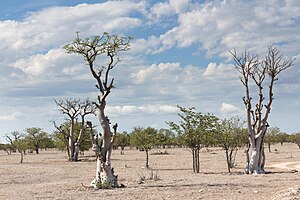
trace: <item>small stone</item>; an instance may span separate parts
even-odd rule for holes
[[[256,190],[253,192],[256,194],[259,192]]]
[[[203,192],[203,189],[200,189],[199,192]]]
[[[295,195],[299,192],[297,191],[299,190],[293,189],[290,191],[290,194]]]

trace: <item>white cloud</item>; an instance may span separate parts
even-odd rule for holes
[[[177,14],[185,12],[190,8],[190,4],[191,5],[189,0],[168,0],[170,1],[160,2],[155,4],[151,7],[150,12],[152,16],[152,20],[157,21],[155,20],[159,20],[159,21],[163,19],[163,17],[167,17],[174,14]]]
[[[227,51],[233,49],[242,50],[246,49],[255,51],[255,53],[261,54],[266,52],[266,47],[272,44],[282,45],[284,51],[290,55],[294,55],[299,52],[294,43],[299,43],[299,32],[300,26],[298,22],[300,15],[300,7],[292,6],[294,2],[287,1],[279,5],[279,2],[268,1],[263,3],[260,1],[242,2],[231,0],[227,1],[208,1],[202,4],[190,5],[191,9],[187,12],[180,12],[178,19],[178,25],[167,31],[156,38],[160,43],[152,53],[158,53],[174,47],[184,48],[196,44],[201,45],[201,49],[206,51],[207,56],[219,55],[227,58],[231,56]]]
[[[56,71],[60,66],[62,70],[65,63],[63,63],[70,60],[70,56],[62,49],[53,49],[51,50],[45,54],[38,54],[25,58],[20,59],[11,64],[11,66],[20,69],[26,74],[36,76],[37,76],[44,74],[47,70],[47,74],[48,74],[50,70],[51,72]]]
[[[237,75],[237,71],[234,67],[233,65],[229,64],[224,64],[222,63],[218,65],[215,63],[209,63],[203,74],[203,75],[205,78],[221,80],[219,79],[233,79],[238,77]]]
[[[222,111],[220,112],[227,113],[231,113],[235,112],[240,111],[240,108],[237,107],[231,104],[227,103],[225,103],[223,102],[220,110]]]
[[[85,36],[99,34],[105,31],[110,32],[120,31],[126,29],[129,27],[133,28],[141,25],[142,23],[141,19],[128,16],[133,11],[142,12],[144,8],[144,2],[139,3],[127,1],[108,1],[108,2],[96,4],[82,4],[71,7],[53,7],[29,14],[29,16],[22,21],[14,21],[10,20],[4,21],[0,21],[1,40],[0,51],[2,51],[6,48],[11,48],[16,51],[21,52],[22,56],[24,54],[30,55],[32,51],[43,49],[63,44],[70,41],[70,36],[74,35],[76,31],[81,31],[84,38]]]
[[[45,106],[53,104],[52,97],[61,98],[69,96],[81,98],[87,97],[96,98],[97,91],[94,87],[95,82],[91,76],[82,57],[68,55],[62,49],[63,45],[72,41],[76,31],[81,31],[81,37],[87,37],[107,31],[123,35],[129,34],[135,38],[132,43],[130,52],[123,52],[120,56],[123,61],[112,71],[111,77],[115,77],[115,88],[108,98],[107,111],[108,115],[114,115],[117,120],[121,118],[125,120],[124,126],[144,125],[145,122],[161,125],[170,117],[176,118],[177,109],[176,104],[186,107],[195,106],[201,113],[209,112],[226,117],[231,113],[237,114],[244,113],[238,108],[243,106],[241,98],[244,92],[236,71],[233,66],[228,64],[229,51],[233,48],[262,51],[266,51],[266,46],[272,43],[278,44],[284,55],[297,57],[297,64],[291,72],[286,73],[276,82],[275,103],[282,98],[278,105],[283,105],[287,98],[289,102],[284,109],[293,105],[293,110],[299,110],[299,102],[295,103],[299,95],[299,29],[299,1],[294,0],[274,0],[241,2],[232,0],[222,1],[217,0],[205,1],[171,0],[155,4],[151,9],[149,1],[125,0],[127,1],[108,1],[96,4],[85,4],[69,7],[56,7],[48,8],[32,13],[28,13],[28,17],[18,21],[0,21],[0,63],[1,97],[7,97],[5,102],[9,102],[11,108],[15,108],[15,104],[19,105],[18,111],[32,114],[26,115],[27,121],[19,120],[23,126],[45,124],[49,121],[48,112],[41,116],[40,110],[32,109],[34,103]],[[189,65],[189,56],[187,52],[198,51],[199,64],[194,62]],[[11,119],[17,115],[1,116],[0,119]],[[274,106],[276,111],[282,110],[281,106]],[[40,116],[35,116],[34,122],[31,117],[36,113]],[[9,126],[14,127],[13,120]],[[10,123],[3,123],[8,127]],[[203,57],[203,52],[207,57]],[[131,116],[128,120],[127,115]]]
[[[0,116],[0,122],[11,121],[21,118],[25,115],[24,114],[20,112],[15,112],[9,115],[4,115]]]
[[[160,85],[161,81],[165,81],[162,79],[166,79],[169,81],[171,80],[167,78],[170,76],[173,76],[173,80],[171,81],[177,81],[178,77],[177,73],[180,73],[181,70],[180,65],[179,63],[162,63],[158,64],[154,64],[149,67],[142,69],[132,73],[131,77],[132,77],[135,83],[143,83],[147,81],[156,82]]]
[[[116,116],[127,115],[139,115],[150,114],[161,115],[173,113],[177,113],[178,112],[178,108],[175,106],[168,105],[162,104],[164,105],[156,104],[150,104],[148,105],[144,105],[138,106],[134,105],[116,106],[109,106],[107,107],[107,111],[108,115]]]

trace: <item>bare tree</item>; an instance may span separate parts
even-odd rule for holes
[[[96,110],[96,108],[94,104],[88,99],[84,100],[86,101],[80,102],[80,110],[79,114],[81,118],[81,122],[80,131],[77,139],[74,145],[75,148],[74,153],[74,161],[78,161],[78,156],[80,148],[80,145],[82,141],[83,137],[83,135],[85,132],[86,125],[85,124],[85,116],[90,114],[94,114]]]
[[[22,134],[17,131],[14,131],[9,134],[5,134],[6,140],[10,143],[12,147],[20,153],[20,163],[23,163],[23,159],[24,157],[25,151],[28,147],[26,140],[22,137],[24,137],[23,134]]]
[[[74,160],[74,154],[75,150],[74,143],[74,127],[75,121],[77,117],[80,113],[80,100],[69,98],[71,99],[67,99],[63,100],[64,99],[56,100],[54,99],[55,102],[59,108],[62,113],[62,114],[66,114],[69,118],[70,122],[70,130],[68,139],[69,143],[68,148],[68,152],[69,160],[72,161]]]
[[[62,141],[64,145],[63,145],[65,149],[67,152],[68,156],[68,160],[70,160],[71,155],[70,157],[69,147],[68,142],[69,144],[69,134],[67,133],[62,125],[57,125],[55,121],[52,121],[53,124],[56,129],[54,132],[54,137],[56,134],[59,139],[59,141]]]
[[[263,148],[265,134],[268,126],[268,119],[273,101],[274,97],[273,92],[274,84],[278,79],[278,75],[283,71],[293,66],[294,60],[285,60],[279,50],[272,46],[268,48],[268,53],[264,60],[259,60],[258,55],[251,55],[246,51],[239,57],[236,52],[230,52],[232,55],[235,62],[236,68],[241,75],[241,81],[245,89],[245,96],[243,97],[243,101],[246,108],[246,117],[249,136],[251,154],[249,162],[246,167],[246,173],[250,174],[255,173],[259,174],[264,173],[265,160],[264,147]],[[253,93],[251,92],[256,86],[257,98],[257,102],[253,107]],[[266,93],[262,90],[265,86],[268,88]]]
[[[65,131],[61,129],[63,128],[62,127],[58,127],[54,122],[54,125],[57,130],[65,136],[67,136],[68,142],[68,152],[69,160],[72,161],[78,161],[78,156],[80,148],[80,145],[82,141],[85,130],[86,125],[85,124],[85,119],[86,115],[93,114],[95,113],[96,109],[95,105],[88,99],[82,101],[75,99],[70,99],[72,98],[68,99],[56,101],[55,99],[56,104],[59,106],[61,112],[64,114],[68,115],[70,121],[70,125],[69,134],[66,135]],[[77,139],[75,136],[75,125],[79,116],[80,116],[81,120],[80,124],[80,129]]]
[[[81,39],[77,32],[77,36],[73,42],[64,46],[68,53],[75,53],[83,56],[87,64],[92,75],[97,82],[96,86],[99,92],[98,98],[98,102],[94,102],[97,108],[97,115],[101,125],[103,135],[101,145],[94,143],[94,151],[98,151],[97,162],[96,177],[92,184],[95,188],[101,188],[102,185],[107,183],[113,187],[117,187],[117,177],[113,173],[110,160],[112,144],[114,140],[114,137],[111,133],[109,120],[105,114],[106,100],[113,87],[114,79],[109,77],[111,70],[121,61],[116,56],[121,51],[125,51],[129,50],[129,45],[130,37],[120,37],[116,35],[110,35],[106,32],[101,36],[96,36],[92,38]],[[104,55],[109,61],[103,66],[97,67],[95,63],[96,59],[100,55]],[[116,130],[117,125],[114,125]]]

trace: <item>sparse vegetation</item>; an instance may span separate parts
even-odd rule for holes
[[[145,129],[146,128],[139,127],[135,127],[132,132],[131,135],[131,141],[132,145],[136,146],[139,150],[144,151],[146,155],[146,162],[145,164],[146,168],[149,168],[149,152],[155,145],[157,141],[156,142],[157,131],[156,129],[149,127]]]
[[[181,112],[178,114],[182,121],[178,124],[171,122],[167,122],[171,129],[177,133],[181,143],[186,146],[191,150],[193,157],[193,173],[200,173],[200,151],[203,147],[207,147],[213,143],[213,134],[217,131],[218,119],[216,116],[209,114],[202,114],[201,112],[197,112],[194,108],[185,108],[178,106]]]

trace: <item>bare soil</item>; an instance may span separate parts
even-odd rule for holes
[[[183,148],[151,149],[152,154],[159,151],[163,152],[167,151],[168,155],[150,155],[149,159],[151,170],[145,168],[145,153],[135,150],[126,149],[124,155],[120,155],[120,150],[113,150],[112,163],[115,172],[118,176],[119,182],[127,186],[126,188],[95,190],[88,187],[95,174],[96,163],[92,152],[86,152],[79,162],[67,162],[66,153],[55,150],[44,150],[39,154],[27,154],[24,159],[24,163],[19,164],[20,154],[7,155],[4,151],[0,151],[0,199],[7,200],[12,199],[16,200],[21,199],[114,199],[130,200],[135,199],[149,199],[153,200],[176,199],[190,200],[195,199],[231,199],[256,200],[272,199],[277,200],[300,199],[300,150],[297,145],[285,143],[284,145],[273,145],[271,153],[267,152],[266,169],[268,173],[264,175],[247,175],[243,173],[245,164],[245,157],[243,149],[239,150],[236,159],[236,166],[230,175],[227,171],[224,151],[219,148],[202,149],[200,156],[200,167],[201,173],[195,175],[192,171],[192,155],[189,150]],[[150,180],[151,176],[156,180]]]

